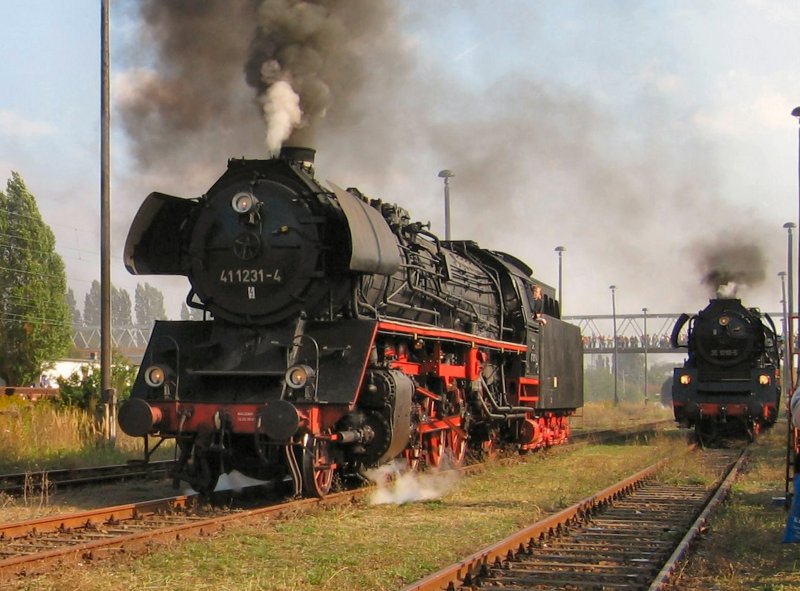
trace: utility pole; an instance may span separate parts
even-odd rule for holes
[[[613,338],[613,356],[614,388],[614,404],[616,407],[619,403],[618,392],[618,344],[617,333],[616,310],[615,296],[616,286],[612,285],[608,287],[611,291],[612,299]]]
[[[101,205],[101,311],[101,398],[104,404],[103,433],[105,440],[114,443],[116,434],[116,393],[112,387],[111,378],[111,352],[112,348],[111,321],[111,261],[110,252],[111,248],[110,199],[110,95],[109,72],[109,20],[110,4],[109,0],[101,0]]]
[[[648,308],[644,307],[642,310],[644,317],[643,321],[644,325],[643,332],[644,356],[644,403],[646,407],[648,404],[648,341],[649,343],[647,332],[647,314]]]

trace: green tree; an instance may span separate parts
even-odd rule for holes
[[[111,312],[111,321],[114,326],[125,327],[132,326],[132,305],[130,295],[124,288],[118,288],[112,285],[110,290]],[[86,326],[95,327],[99,327],[101,323],[101,287],[99,281],[94,280],[91,285],[89,292],[85,295],[83,319]]]
[[[111,291],[111,302],[112,322],[113,326],[126,327],[132,326],[132,305],[130,296],[127,290],[115,288],[112,284]]]
[[[78,327],[82,326],[82,317],[80,312],[77,307],[77,304],[73,290],[69,288],[66,297],[68,306],[72,317],[72,321],[73,327]]]
[[[101,293],[99,281],[95,280],[91,284],[89,292],[85,296],[83,318],[85,326],[90,327],[99,327],[101,323],[100,317],[101,311]]]
[[[164,298],[162,292],[148,283],[143,284],[137,284],[134,297],[135,301],[136,326],[151,326],[156,319],[165,319],[166,315],[164,307]]]
[[[18,173],[13,171],[5,192],[0,191],[0,372],[10,384],[21,385],[32,383],[38,378],[43,364],[64,355],[69,349],[71,343],[72,323],[67,298],[66,276],[63,261],[55,251],[55,236],[42,219],[35,199]]]

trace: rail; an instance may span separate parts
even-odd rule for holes
[[[736,462],[722,456],[728,475],[719,483],[713,496],[705,489],[697,485],[680,486],[651,482],[652,477],[668,462],[663,460],[583,500],[403,589],[403,591],[449,591],[484,588],[563,588],[578,589],[619,588],[657,591],[668,581],[678,561],[720,498],[726,494],[733,477],[743,463],[744,451]],[[674,538],[677,531],[688,531],[679,544]]]

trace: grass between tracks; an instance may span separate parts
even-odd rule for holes
[[[575,416],[570,419],[571,428],[576,431],[604,429],[617,429],[644,423],[650,423],[674,418],[672,407],[663,407],[660,403],[651,403],[645,406],[641,403],[635,403],[622,402],[615,406],[612,401],[586,403],[584,407],[578,410]]]
[[[32,580],[16,582],[17,588],[42,590],[127,588],[132,590],[161,589],[267,590],[346,589],[351,591],[397,589],[463,557],[551,513],[564,508],[665,455],[682,453],[686,448],[684,439],[659,436],[642,445],[591,446],[531,456],[526,462],[511,466],[494,465],[477,476],[447,482],[452,488],[438,499],[416,503],[375,505],[361,504],[346,508],[326,509],[299,518],[234,525],[212,539],[188,541],[176,546],[160,547],[135,560],[116,559],[84,569],[74,568]],[[707,480],[701,466],[682,461],[672,476],[677,479]],[[417,485],[429,487],[432,483],[422,480]]]
[[[676,586],[681,589],[715,591],[800,591],[800,544],[782,544],[788,514],[783,507],[772,503],[773,496],[783,496],[785,479],[786,423],[782,421],[761,438],[753,448],[751,457],[743,472],[734,484],[729,498],[712,520],[708,530],[699,542],[691,559],[684,568]]]

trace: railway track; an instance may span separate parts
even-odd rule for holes
[[[489,590],[600,589],[655,590],[664,588],[693,539],[716,505],[726,494],[745,457],[745,450],[713,450],[704,452],[721,476],[713,489],[691,484],[678,485],[661,481],[656,477],[664,462],[656,464],[578,503],[404,589],[404,591],[445,591]]]
[[[318,507],[349,504],[372,492],[373,486],[329,495],[324,499],[307,499],[276,504],[249,510],[236,510],[214,507],[201,503],[196,495],[185,495],[151,501],[91,510],[67,515],[59,515],[16,523],[0,524],[0,581],[44,572],[55,565],[79,562],[85,563],[105,556],[138,549],[160,541],[169,542],[192,536],[209,535],[231,522],[274,517],[286,514],[298,515]],[[586,433],[595,441],[618,440],[621,434],[617,432]],[[460,469],[466,473],[480,471],[483,466],[476,464]],[[649,433],[654,429],[654,425],[645,425],[640,428]],[[625,438],[636,434],[629,429],[624,429]],[[73,479],[84,483],[92,481],[86,479]],[[167,471],[169,462],[164,462],[163,469]],[[515,461],[524,461],[524,457],[517,456]]]
[[[0,475],[0,494],[13,495],[35,495],[44,490],[122,481],[132,479],[157,478],[167,477],[174,463],[173,459],[146,463],[140,462],[94,467],[32,471]],[[577,431],[571,435],[570,443],[601,442],[607,443],[624,440],[655,432],[675,424],[672,419],[617,429]]]
[[[132,479],[155,478],[165,478],[175,461],[167,460],[144,463],[139,462],[124,464],[81,468],[49,470],[0,475],[0,492],[9,495],[38,494],[42,491],[54,488],[64,488],[92,484],[97,484],[122,481]]]
[[[8,524],[0,524],[0,583],[7,580],[40,574],[54,567],[80,562],[85,564],[104,557],[147,547],[159,542],[168,543],[194,536],[207,536],[224,528],[227,524],[255,519],[275,518],[287,514],[296,515],[314,508],[350,504],[368,492],[367,488],[330,495],[322,499],[303,499],[250,510],[233,510],[215,507],[200,503],[196,495],[184,495],[151,501],[117,506]]]

